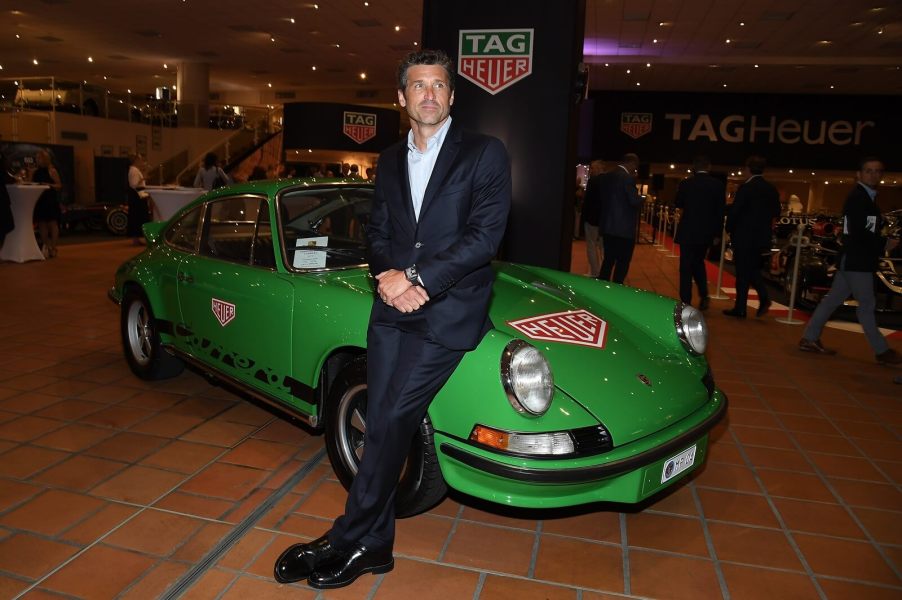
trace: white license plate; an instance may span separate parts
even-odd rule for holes
[[[696,452],[696,445],[693,446],[673,457],[665,461],[662,472],[661,483],[665,483],[687,469],[691,467],[694,463]]]

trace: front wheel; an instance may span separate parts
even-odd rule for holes
[[[366,358],[361,356],[344,367],[336,378],[331,388],[325,410],[325,441],[330,461],[337,476],[346,489],[350,488],[364,453],[364,438],[366,429],[367,399]],[[396,496],[395,510],[398,517],[412,516],[430,508],[442,500],[448,490],[440,470],[434,443],[434,432],[430,419],[426,416],[414,436],[410,450],[400,476]]]
[[[184,368],[184,362],[168,353],[161,345],[157,323],[147,298],[140,290],[130,289],[126,293],[121,304],[121,314],[120,319],[122,343],[125,356],[131,371],[141,379],[150,380],[166,379],[180,374]]]

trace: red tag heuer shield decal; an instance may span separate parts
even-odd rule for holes
[[[530,338],[537,340],[558,342],[601,348],[605,346],[607,322],[585,310],[577,310],[536,316],[508,322],[510,326]]]
[[[532,73],[534,29],[500,29],[496,30],[460,30],[459,35],[459,51],[458,74],[494,95]]]
[[[626,112],[621,114],[621,123],[620,130],[627,135],[634,139],[637,139],[651,132],[652,128],[653,117],[652,113],[642,113]]]
[[[362,144],[376,136],[376,131],[377,115],[372,113],[344,111],[343,116],[343,133],[359,144]]]
[[[236,317],[236,306],[231,303],[214,298],[212,300],[212,311],[219,322],[224,327]]]

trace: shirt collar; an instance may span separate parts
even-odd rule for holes
[[[868,194],[872,201],[873,200],[874,200],[877,194],[877,190],[868,186],[862,182],[860,180],[858,183]]]
[[[449,116],[441,127],[437,132],[427,139],[426,143],[427,147],[425,152],[430,152],[435,148],[441,146],[449,128],[452,118]],[[414,142],[413,130],[411,129],[408,133],[408,137],[407,141],[409,150],[422,154]]]
[[[759,174],[752,174],[746,181],[746,183],[757,177],[763,177],[763,175]]]

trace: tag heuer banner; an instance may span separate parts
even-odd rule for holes
[[[632,138],[637,139],[651,132],[653,118],[652,113],[643,113],[625,112],[621,114],[621,123],[620,130]]]
[[[343,133],[359,144],[361,144],[375,137],[376,133],[376,125],[377,115],[370,113],[344,111],[343,116],[344,122],[343,129]]]
[[[534,29],[499,29],[497,30],[460,30],[459,35],[459,52],[458,73],[466,79],[493,95],[503,90],[532,73]]]

